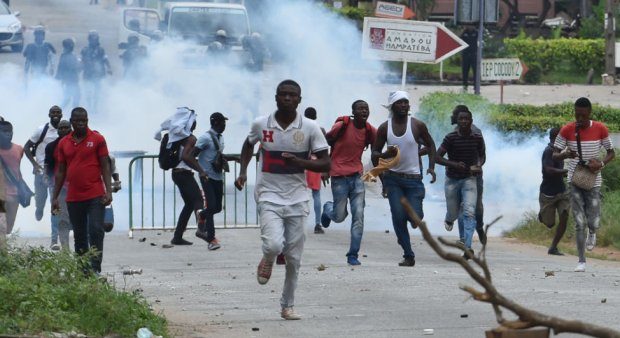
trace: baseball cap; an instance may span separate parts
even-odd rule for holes
[[[210,121],[222,121],[227,120],[229,119],[222,114],[218,112],[216,112],[210,115]]]

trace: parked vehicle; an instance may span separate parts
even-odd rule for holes
[[[17,17],[20,15],[20,11],[11,11],[7,5],[4,2],[0,1],[0,48],[4,46],[9,46],[13,52],[21,52],[24,46],[23,26],[21,22]]]
[[[140,41],[148,42],[158,34],[170,39],[187,42],[193,46],[191,53],[198,54],[207,54],[213,52],[214,55],[221,55],[224,50],[227,54],[226,60],[236,63],[247,63],[249,58],[248,51],[244,50],[242,44],[242,38],[251,34],[250,26],[246,8],[241,4],[202,2],[181,2],[161,1],[165,6],[157,9],[145,8],[128,8],[123,11],[122,23],[120,31],[119,42],[126,41],[128,34],[135,33],[140,35]]]

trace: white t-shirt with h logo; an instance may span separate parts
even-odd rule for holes
[[[261,143],[259,166],[257,170],[257,180],[255,190],[255,198],[257,202],[265,201],[281,205],[291,205],[309,200],[304,172],[303,168],[287,166],[282,156],[283,152],[291,153],[300,158],[308,159],[310,154],[319,152],[328,149],[328,144],[319,126],[312,120],[306,118],[298,113],[294,121],[284,130],[276,120],[274,112],[268,116],[259,117],[253,122],[248,139],[251,144]]]

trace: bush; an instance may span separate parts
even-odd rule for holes
[[[529,84],[539,84],[542,76],[542,66],[537,62],[533,62],[527,65],[529,69],[527,73],[524,76],[524,81]]]
[[[492,105],[488,100],[481,96],[470,94],[461,94],[441,92],[435,92],[421,98],[419,110],[417,116],[427,124],[429,128],[433,133],[433,138],[441,140],[445,134],[454,128],[450,123],[450,118],[452,111],[456,105],[466,105],[474,113],[476,120],[480,114],[484,117]]]
[[[77,258],[69,252],[52,253],[42,248],[15,249],[13,252],[0,251],[0,329],[0,333],[13,335],[30,334],[39,334],[45,332],[67,332],[74,331],[91,336],[101,336],[112,334],[128,337],[134,336],[139,328],[146,327],[158,335],[168,336],[166,320],[152,312],[143,297],[136,293],[129,293],[116,290],[114,286],[93,276],[85,276],[81,267],[88,263],[88,257]]]
[[[601,19],[594,17],[589,17],[581,20],[581,25],[579,29],[578,34],[579,38],[586,39],[596,39],[601,37],[604,33],[604,27],[603,22]]]
[[[538,63],[542,66],[543,73],[547,73],[555,70],[559,70],[558,67],[568,60],[572,62],[577,71],[582,72],[587,72],[591,67],[596,71],[602,71],[604,64],[604,39],[570,39],[564,38],[548,40],[541,39],[521,38],[505,39],[504,43],[508,52],[513,55],[519,58],[527,65]]]
[[[418,116],[429,125],[430,129],[442,136],[450,130],[450,115],[455,106],[461,104],[467,105],[475,115],[475,119],[484,119],[499,130],[506,132],[516,132],[542,134],[551,127],[560,126],[574,120],[574,102],[569,102],[558,104],[540,106],[517,104],[507,104],[503,105],[493,104],[484,98],[471,94],[442,93],[436,92],[421,98]],[[593,104],[592,116],[594,120],[603,121],[611,131],[620,131],[620,109]]]
[[[616,158],[616,159],[611,162],[606,166],[602,172],[603,182],[603,190],[607,192],[608,191],[620,191],[620,160]],[[616,149],[616,154],[620,154],[620,149]]]
[[[347,18],[355,21],[359,29],[363,27],[364,17],[369,16],[369,14],[366,9],[355,7],[349,6],[345,6],[339,9],[333,9],[335,12]]]

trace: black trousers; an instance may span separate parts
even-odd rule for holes
[[[85,254],[91,248],[97,249],[97,254],[91,258],[91,266],[94,271],[99,273],[101,270],[104,236],[103,223],[105,208],[100,197],[88,200],[75,202],[67,202],[67,207],[71,224],[73,225],[74,237],[74,246],[75,252],[81,255]]]
[[[468,83],[468,79],[470,67],[472,69],[473,75],[473,81],[471,82],[475,82],[476,75],[477,69],[477,59],[475,54],[472,55],[464,54],[462,56],[462,75],[463,87],[467,89]]]
[[[223,181],[217,180],[209,179],[206,181],[201,181],[202,186],[206,201],[206,208],[202,211],[201,216],[205,218],[205,229],[199,229],[207,233],[207,241],[211,241],[215,238],[214,215],[222,211],[223,187]]]
[[[191,170],[172,170],[172,180],[177,186],[184,202],[184,206],[179,215],[174,235],[174,239],[181,239],[187,227],[188,222],[193,212],[203,209],[203,199],[198,185]]]

